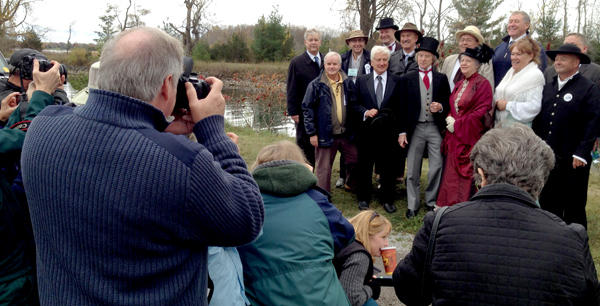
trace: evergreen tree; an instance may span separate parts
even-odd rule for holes
[[[555,17],[558,11],[559,5],[558,1],[554,0],[542,0],[539,6],[540,12],[540,17],[537,25],[536,26],[536,32],[538,35],[537,39],[546,50],[551,49],[555,49],[562,44],[562,39],[558,36],[562,28],[562,20]]]
[[[453,24],[450,28],[455,32],[461,30],[470,25],[476,26],[480,31],[486,42],[490,42],[494,36],[498,34],[499,29],[498,25],[505,19],[505,15],[493,20],[492,17],[494,12],[503,1],[504,0],[452,0],[454,6],[459,16],[458,19],[453,20]]]
[[[254,31],[254,43],[252,44],[252,48],[256,61],[279,61],[288,59],[293,56],[293,40],[290,33],[289,27],[282,24],[282,16],[278,14],[278,8],[274,7],[267,20],[263,15],[259,20]]]
[[[210,48],[207,42],[203,39],[202,39],[195,45],[192,52],[192,56],[194,60],[198,60],[207,61],[211,60],[210,49]]]
[[[248,62],[250,58],[250,51],[246,43],[241,34],[237,33],[233,33],[228,39],[225,47],[226,55],[225,60],[229,62]]]
[[[30,27],[22,36],[21,47],[24,48],[28,48],[40,51],[44,50],[43,49],[43,45],[39,36],[35,31],[34,29]]]
[[[100,16],[99,18],[103,23],[99,24],[102,29],[101,31],[95,31],[99,38],[93,40],[97,43],[97,50],[100,52],[105,42],[106,43],[115,33],[116,35],[117,31],[114,24],[117,17],[115,13],[116,7],[109,4],[106,11],[106,15]]]

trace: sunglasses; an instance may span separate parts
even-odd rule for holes
[[[369,223],[376,217],[380,215],[376,212],[373,212],[373,213],[369,221]]]

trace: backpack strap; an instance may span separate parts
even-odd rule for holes
[[[427,249],[425,262],[424,264],[422,280],[421,297],[421,305],[423,305],[425,298],[424,292],[427,281],[427,277],[428,277],[433,256],[437,231],[441,217],[449,206],[445,206],[438,210],[431,230],[430,237]]]

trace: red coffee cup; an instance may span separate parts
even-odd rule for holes
[[[381,249],[382,258],[385,269],[386,274],[388,275],[392,275],[394,270],[395,270],[397,263],[396,251],[396,247],[387,247]]]

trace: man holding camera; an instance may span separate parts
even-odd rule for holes
[[[26,93],[33,80],[32,75],[33,59],[36,59],[48,62],[48,58],[38,51],[31,49],[25,48],[17,51],[12,55],[9,61],[9,67],[10,73],[8,79],[0,79],[0,100],[2,100],[12,93],[18,93],[22,94]],[[65,92],[61,83],[57,89],[53,91],[52,95],[54,98],[56,104],[63,104],[69,102],[66,92]],[[0,118],[0,125],[5,126],[7,120],[6,118]],[[21,96],[14,95],[16,103],[21,103]],[[20,109],[23,113],[27,110],[26,102]],[[65,82],[63,78],[61,82]],[[5,106],[4,105],[0,107],[0,109]]]
[[[11,188],[11,184],[15,178],[16,174],[15,164],[20,160],[21,150],[29,122],[45,107],[54,103],[51,95],[60,84],[59,66],[58,62],[51,62],[57,66],[44,73],[39,72],[39,64],[36,60],[31,71],[36,83],[42,83],[45,85],[38,87],[40,94],[43,90],[50,98],[46,100],[36,99],[27,105],[22,120],[17,105],[16,98],[20,93],[11,93],[1,100],[0,119],[7,120],[7,126],[0,130],[0,179],[0,244],[2,248],[0,252],[0,305],[39,305],[37,290],[35,258],[35,244],[27,205],[18,201]]]
[[[185,83],[189,107],[187,112],[173,113],[179,76],[183,73],[182,44],[159,29],[148,27],[138,27],[120,33],[103,46],[97,89],[91,89],[87,104],[73,109],[59,106],[49,107],[38,116],[29,129],[22,156],[23,176],[31,210],[31,216],[38,254],[38,281],[41,304],[50,305],[207,305],[207,246],[236,246],[252,242],[262,229],[264,210],[260,192],[234,142],[229,139],[224,130],[224,99],[221,94],[222,82],[215,78],[206,78],[212,87],[206,98],[198,100],[193,84]],[[194,131],[198,144],[175,134],[187,134]],[[167,120],[173,114],[175,118],[170,125]]]

